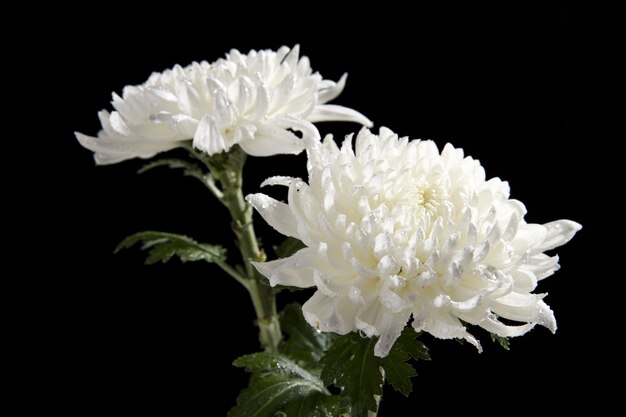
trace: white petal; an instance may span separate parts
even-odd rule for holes
[[[318,291],[302,306],[304,318],[307,322],[317,329],[322,331],[333,332],[340,334],[348,334],[354,327],[354,319],[355,309],[352,302],[348,299],[338,299],[329,297]]]
[[[327,104],[322,104],[315,107],[307,119],[312,122],[335,121],[342,121],[358,123],[370,128],[373,126],[373,122],[363,115],[355,110],[343,106]]]
[[[304,317],[308,323],[319,331],[325,330],[323,323],[326,323],[333,313],[334,309],[332,299],[319,291],[316,291],[312,297],[304,304],[302,308]]]
[[[289,187],[294,181],[300,180],[300,179],[292,177],[284,176],[274,176],[268,178],[261,183],[261,187],[279,185],[285,186]]]
[[[295,181],[289,188],[288,198],[289,204],[295,216],[302,221],[306,219],[306,224],[303,225],[309,227],[309,225],[317,224],[317,214],[323,212],[323,207],[319,201],[316,198],[315,194],[305,182],[301,181]],[[311,232],[316,232],[316,230],[311,230]]]
[[[299,154],[305,149],[304,142],[294,134],[275,124],[265,124],[258,126],[254,139],[241,142],[240,145],[245,152],[253,156],[270,156],[278,154]]]
[[[254,84],[249,78],[245,76],[241,76],[239,79],[239,83],[237,93],[237,99],[236,103],[237,110],[240,114],[244,114],[250,105],[253,93]]]
[[[236,116],[234,106],[224,92],[219,91],[215,97],[215,113],[216,119],[220,125],[229,125],[234,122]]]
[[[131,134],[131,132],[128,126],[123,118],[119,112],[113,111],[109,116],[109,122],[111,127],[117,136],[118,135],[123,136],[127,136]]]
[[[182,136],[190,139],[194,136],[198,126],[198,121],[184,114],[174,114],[162,112],[158,114],[154,114],[150,116],[150,120],[156,123],[164,123],[171,129],[178,131]]]
[[[346,294],[350,285],[344,282],[340,282],[339,280],[331,280],[327,278],[327,274],[323,274],[321,270],[326,269],[326,265],[321,264],[317,264],[314,266],[318,269],[314,273],[314,278],[313,276],[314,283],[318,290],[326,295],[333,297],[339,295]]]
[[[571,240],[577,231],[581,230],[582,226],[574,221],[566,220],[559,220],[542,225],[546,228],[547,232],[543,242],[533,249],[533,252],[543,252],[561,246]]]
[[[355,329],[355,318],[359,307],[351,300],[347,297],[338,297],[335,301],[335,312],[339,320],[336,332],[339,334],[347,334]]]
[[[235,143],[240,143],[251,140],[254,140],[254,137],[257,130],[256,126],[247,124],[243,124],[238,126],[236,130],[233,138]]]
[[[519,326],[508,326],[502,323],[493,317],[489,317],[479,324],[479,326],[492,333],[505,337],[514,337],[522,335],[526,333],[532,329],[535,325],[535,323],[529,323]]]
[[[530,292],[534,290],[537,286],[537,278],[535,274],[531,271],[526,268],[519,268],[515,270],[510,272],[514,282],[514,290],[518,292]]]
[[[290,129],[302,132],[302,140],[306,143],[316,143],[321,141],[321,137],[319,132],[317,128],[309,121],[301,118],[289,116],[282,116],[284,117],[277,118],[274,122],[278,125],[286,129]]]
[[[520,224],[514,239],[511,242],[514,249],[519,253],[524,253],[528,249],[533,247],[544,240],[547,232],[546,228],[544,226],[536,224]]]
[[[467,312],[471,311],[481,304],[484,298],[484,294],[478,294],[465,301],[456,301],[450,300],[450,306],[454,309],[459,312]]]
[[[290,49],[286,47],[281,48],[281,49],[285,48],[287,52],[285,56],[280,60],[284,62],[288,65],[289,65],[290,69],[296,69],[297,67],[299,56],[300,50],[300,46],[301,45],[297,44],[292,48]]]
[[[182,112],[186,114],[193,115],[195,111],[201,107],[201,102],[196,89],[191,86],[186,79],[178,79],[177,77],[175,88],[176,94],[178,99],[177,103]]]
[[[229,149],[230,147],[226,145],[224,139],[219,131],[215,120],[212,116],[207,114],[201,119],[193,140],[193,145],[194,147],[211,155],[223,152]]]
[[[386,357],[397,339],[400,335],[408,320],[410,315],[410,310],[399,313],[394,313],[392,314],[386,313],[383,321],[383,325],[379,328],[380,336],[374,348],[374,355],[378,357]]]
[[[104,136],[96,138],[75,132],[75,136],[82,146],[94,152],[94,159],[98,165],[104,165],[116,163],[121,161],[138,157],[141,158],[148,158],[152,157],[158,153],[173,149],[179,146],[181,142],[160,142],[148,141],[138,138],[129,137],[115,138]]]
[[[256,93],[256,101],[254,106],[252,106],[252,113],[249,117],[253,120],[262,120],[266,116],[269,107],[270,97],[270,92],[267,86],[261,84],[257,86]]]
[[[314,285],[313,276],[313,271],[309,268],[304,267],[308,262],[307,258],[308,250],[304,249],[289,257],[267,262],[252,262],[253,265],[260,273],[268,278],[271,286],[282,285],[303,288],[307,288]]]
[[[347,78],[348,74],[345,72],[337,83],[330,81],[322,83],[320,91],[318,97],[318,101],[323,104],[333,100],[343,91]]]
[[[428,320],[428,324],[424,330],[436,337],[442,339],[461,338],[466,334],[466,329],[456,317],[448,313],[449,312],[435,310],[431,314],[430,320]]]
[[[514,212],[511,216],[507,226],[501,238],[507,241],[508,241],[514,238],[517,233],[520,221],[520,218],[517,212]]]
[[[536,323],[548,328],[554,333],[556,330],[556,322],[553,314],[549,307],[541,299],[544,295],[536,294],[527,294],[511,293],[506,296],[500,298],[492,302],[492,306],[493,312],[506,319],[523,322]]]
[[[287,204],[278,201],[264,194],[258,193],[246,196],[246,200],[256,209],[266,222],[279,232],[287,236],[299,238],[297,229],[298,223],[290,208]]]
[[[557,325],[556,320],[552,311],[548,305],[543,301],[539,301],[538,305],[540,309],[535,320],[536,323],[549,329],[553,333],[555,333],[557,329]]]
[[[559,263],[558,265],[559,257],[555,255],[556,256],[551,257],[542,253],[539,253],[529,258],[526,262],[523,267],[528,270],[535,274],[537,280],[541,280],[551,275],[560,268]]]
[[[369,337],[375,336],[380,334],[380,326],[385,308],[378,300],[373,300],[367,304],[364,308],[361,308],[355,319],[356,327]]]

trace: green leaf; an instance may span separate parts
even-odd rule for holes
[[[328,385],[332,384],[343,388],[342,395],[350,398],[352,417],[367,417],[368,411],[376,412],[377,404],[374,395],[382,395],[383,376],[380,370],[380,359],[374,356],[374,346],[376,342],[375,338],[364,338],[354,332],[337,338],[320,361],[322,365],[322,380]]]
[[[415,331],[409,327],[405,327],[399,337],[394,344],[391,351],[399,350],[406,353],[415,360],[432,360],[428,352],[428,348],[421,342],[417,339],[421,333]]]
[[[342,411],[340,398],[329,396],[321,380],[283,355],[266,352],[262,352],[243,356],[234,361],[234,366],[243,367],[253,373],[249,387],[240,394],[237,400],[237,405],[230,410],[228,417],[274,417],[279,411],[286,412],[288,416],[309,416],[332,417],[336,416]]]
[[[385,371],[385,376],[388,382],[398,391],[408,397],[412,389],[411,377],[418,375],[413,366],[407,363],[410,358],[426,360],[430,360],[427,347],[415,339],[418,334],[412,329],[407,327],[403,331],[400,336],[396,341],[388,356],[381,359],[381,364]]]
[[[299,378],[287,378],[281,375],[275,374],[269,374],[252,379],[249,387],[240,393],[237,400],[237,405],[229,411],[228,417],[273,417],[280,409],[284,405],[288,402],[307,395],[316,391],[317,387],[305,379]]]
[[[280,348],[281,352],[307,368],[314,370],[320,367],[319,361],[330,345],[333,334],[324,332],[319,332],[308,323],[305,320],[302,313],[302,307],[296,302],[285,307],[280,316],[281,327],[287,336]]]
[[[393,352],[390,352],[383,362],[385,371],[385,376],[388,382],[393,386],[395,390],[400,392],[408,397],[412,389],[412,383],[410,378],[417,375],[417,374],[413,366],[412,366],[404,361],[409,358],[404,356],[401,352],[397,351]]]
[[[492,341],[497,343],[503,348],[506,350],[510,350],[510,342],[508,337],[500,336],[496,334],[492,333],[490,333]]]
[[[149,251],[145,264],[153,264],[159,262],[166,262],[175,256],[179,257],[182,262],[202,260],[208,262],[224,262],[226,252],[224,248],[218,245],[202,244],[186,236],[169,233],[152,231],[144,231],[129,236],[120,243],[115,250],[116,253],[125,248],[129,248],[138,243],[142,242],[141,249]]]
[[[321,393],[326,389],[318,378],[307,371],[285,356],[268,352],[260,352],[242,356],[234,361],[233,365],[237,367],[242,367],[251,372],[263,371],[264,372],[278,372],[305,379],[309,381],[318,388]]]
[[[304,243],[297,239],[292,237],[288,237],[278,246],[274,248],[276,254],[278,258],[284,258],[288,257],[292,255],[301,249],[305,248],[307,246]]]
[[[285,413],[288,417],[336,417],[349,410],[348,402],[338,396],[330,395],[318,375],[320,371],[319,360],[329,346],[332,339],[332,334],[318,332],[304,320],[300,304],[290,304],[282,311],[280,317],[282,328],[288,336],[280,347],[282,355],[265,352],[242,356],[234,362],[234,366],[243,367],[253,373],[249,387],[238,398],[237,406],[231,410],[230,417],[255,415],[272,417],[279,412]]]
[[[380,369],[384,370],[385,377],[392,386],[406,396],[411,392],[412,384],[410,378],[416,375],[415,369],[407,361],[412,358],[416,360],[430,360],[428,349],[420,342],[415,339],[420,335],[411,328],[405,328],[394,344],[388,356],[381,358],[374,356],[374,348],[377,338],[364,338],[355,333],[337,337],[320,361],[323,367],[321,375],[322,379],[327,385],[331,384],[344,388],[341,395],[350,399],[352,417],[366,417],[369,411],[377,412],[377,404],[374,395],[382,395],[383,374]]]
[[[349,411],[348,403],[342,400],[340,396],[326,395],[319,393],[314,393],[310,394],[289,402],[280,410],[288,417],[337,417]]]

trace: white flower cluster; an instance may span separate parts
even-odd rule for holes
[[[558,257],[542,253],[568,242],[581,226],[572,221],[560,220],[541,225],[524,222],[526,209],[520,201],[509,199],[509,185],[495,177],[487,181],[479,161],[464,156],[462,150],[446,145],[441,153],[433,142],[400,138],[390,130],[381,127],[378,137],[365,128],[357,135],[354,151],[350,135],[339,149],[330,137],[309,146],[308,184],[298,178],[274,177],[264,183],[289,186],[288,205],[263,194],[248,195],[248,200],[271,226],[283,234],[300,239],[307,246],[291,257],[254,265],[274,285],[318,288],[303,307],[305,319],[319,330],[345,334],[357,329],[369,336],[380,336],[375,348],[375,355],[385,356],[411,317],[414,328],[444,339],[463,338],[481,349],[478,341],[467,331],[466,322],[502,336],[518,336],[527,332],[537,324],[556,330],[555,316],[543,299],[545,294],[533,294],[538,282],[558,270]],[[520,323],[511,326],[501,319]]]
[[[96,138],[76,133],[79,143],[94,152],[97,164],[110,164],[137,157],[146,158],[189,143],[211,156],[237,145],[253,157],[308,152],[308,184],[299,178],[272,177],[263,184],[288,186],[288,204],[259,193],[246,197],[267,222],[282,234],[299,239],[307,246],[290,257],[253,265],[275,285],[318,288],[303,307],[305,319],[319,330],[344,334],[358,329],[368,336],[379,336],[374,354],[385,357],[410,319],[414,328],[444,339],[463,338],[481,349],[478,340],[468,332],[467,324],[479,326],[495,334],[508,337],[522,335],[538,324],[556,331],[556,319],[541,294],[533,293],[538,281],[552,275],[558,268],[558,257],[543,253],[569,241],[582,226],[566,219],[541,225],[525,223],[525,205],[509,198],[509,185],[496,178],[487,180],[481,164],[448,144],[440,153],[434,142],[403,139],[384,127],[376,135],[362,128],[353,147],[350,135],[339,148],[330,136],[322,142],[312,121],[353,121],[369,127],[372,122],[355,110],[326,103],[338,96],[344,88],[346,74],[336,83],[313,73],[306,57],[300,58],[298,47],[251,52],[246,55],[234,50],[213,64],[202,62],[153,74],[144,85],[125,87],[121,97],[113,93],[113,112],[102,111],[99,115],[103,129]]]
[[[81,145],[93,151],[97,164],[111,164],[136,157],[149,158],[158,153],[173,149],[193,140],[193,146],[211,155],[225,151],[238,143],[246,153],[255,156],[266,156],[278,154],[299,154],[304,148],[304,141],[291,131],[301,131],[305,136],[310,129],[310,122],[327,121],[352,121],[371,127],[371,122],[361,114],[351,109],[326,103],[339,95],[345,86],[346,74],[337,82],[325,80],[317,73],[313,73],[307,57],[299,58],[299,47],[292,48],[282,47],[276,52],[268,50],[252,51],[245,55],[233,49],[226,57],[211,64],[206,62],[194,63],[187,67],[177,66],[162,73],[153,73],[144,85],[124,87],[122,98],[114,93],[112,104],[115,109],[112,113],[104,110],[99,113],[102,129],[97,138],[75,133]]]

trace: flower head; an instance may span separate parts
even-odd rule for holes
[[[206,62],[194,63],[187,67],[176,66],[161,73],[155,73],[142,85],[125,87],[121,97],[114,93],[112,104],[115,109],[112,113],[104,110],[99,113],[102,128],[97,138],[75,133],[82,146],[94,151],[97,164],[110,164],[137,157],[148,158],[158,153],[178,147],[193,139],[193,146],[211,155],[225,151],[238,143],[249,155],[299,154],[304,148],[303,140],[289,130],[310,131],[310,122],[325,121],[353,121],[368,126],[372,123],[360,113],[341,106],[325,104],[339,95],[344,88],[346,74],[337,82],[322,79],[321,75],[312,71],[307,57],[299,57],[299,47],[291,48],[283,47],[275,52],[270,50],[252,51],[245,55],[234,49],[222,59],[210,64]]]
[[[466,322],[502,336],[516,336],[524,334],[537,324],[556,330],[555,316],[543,299],[545,294],[533,294],[538,282],[558,270],[558,258],[542,253],[568,242],[582,226],[572,221],[560,220],[541,225],[524,222],[526,209],[520,201],[509,199],[509,185],[497,178],[486,180],[484,170],[478,161],[463,155],[463,151],[447,144],[441,153],[432,141],[400,139],[388,129],[381,128],[378,137],[365,128],[359,133],[353,150],[350,135],[339,149],[331,138],[312,144],[309,150],[308,184],[298,178],[273,177],[264,183],[289,186],[288,205],[263,194],[251,194],[247,198],[269,224],[282,233],[302,240],[307,247],[290,257],[254,265],[273,284],[318,288],[303,307],[305,319],[318,329],[343,334],[357,329],[369,336],[380,336],[375,348],[375,355],[385,356],[411,317],[414,328],[444,339],[462,338],[480,348],[478,341],[467,331]],[[520,323],[511,326],[502,319]]]

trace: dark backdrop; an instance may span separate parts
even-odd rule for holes
[[[599,223],[592,214],[598,196],[605,195],[607,185],[594,179],[594,148],[602,140],[598,128],[600,112],[596,83],[603,77],[594,15],[587,8],[566,2],[546,2],[539,6],[503,10],[491,7],[427,8],[338,16],[329,8],[310,3],[287,19],[283,9],[252,10],[238,4],[225,13],[183,4],[134,12],[125,8],[75,9],[64,18],[47,20],[38,44],[55,57],[36,81],[44,93],[38,100],[49,130],[36,154],[47,164],[37,171],[39,189],[48,197],[28,209],[36,210],[46,232],[44,255],[23,263],[28,288],[26,308],[33,317],[27,329],[28,382],[36,385],[36,398],[61,408],[47,410],[50,416],[101,416],[162,414],[191,416],[224,415],[246,383],[246,373],[230,366],[233,358],[257,349],[252,309],[243,290],[212,266],[176,263],[145,267],[137,250],[113,256],[112,250],[123,237],[138,230],[155,229],[183,233],[204,241],[231,242],[226,214],[200,185],[173,172],[158,171],[137,176],[140,160],[96,168],[90,154],[75,142],[73,131],[95,134],[99,128],[96,111],[109,107],[110,93],[144,81],[151,72],[198,60],[215,60],[233,47],[243,51],[297,44],[323,77],[337,80],[345,70],[350,74],[345,92],[334,102],[360,110],[375,122],[410,137],[434,139],[441,147],[449,141],[482,162],[488,174],[510,181],[513,196],[527,204],[529,222],[544,222],[567,217],[585,225],[574,241],[560,250],[562,269],[540,285],[557,316],[559,330],[555,336],[541,327],[512,342],[510,353],[484,340],[485,352],[479,355],[473,347],[425,337],[434,361],[419,363],[412,396],[408,399],[386,388],[380,416],[451,414],[467,411],[489,415],[556,415],[596,400],[590,393],[592,361],[569,359],[573,353],[587,350],[581,335],[591,320],[588,282],[592,277],[588,253]],[[246,167],[246,191],[255,191],[267,175],[303,175],[303,156],[251,160]],[[342,135],[358,128],[350,124],[321,124],[320,130]],[[269,246],[280,238],[261,224],[261,233]],[[39,190],[34,187],[24,191],[29,198]],[[44,267],[50,274],[33,273]]]

